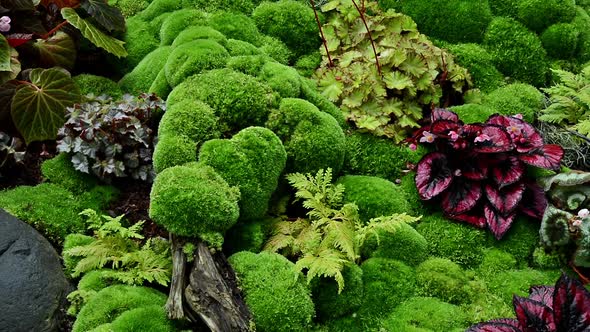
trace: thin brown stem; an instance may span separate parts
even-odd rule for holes
[[[65,20],[59,24],[47,33],[41,36],[42,39],[46,39],[48,38],[69,23],[67,20]]]
[[[310,0],[311,5],[314,12],[316,22],[318,26],[322,40],[323,45],[325,49],[328,58],[329,66],[330,67],[334,67],[333,62],[331,58],[329,50],[328,51],[327,41],[324,35],[322,27],[317,11],[314,0]]]
[[[374,53],[375,59],[376,64],[379,75],[382,76],[381,66],[380,65],[374,41],[372,37],[372,35],[367,23],[364,13],[364,9],[361,9],[358,5],[355,0],[352,0],[352,2],[355,7],[359,13],[361,19],[364,24],[368,34],[372,47]]]

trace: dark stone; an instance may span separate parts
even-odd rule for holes
[[[0,209],[0,331],[21,332],[27,332],[31,331],[40,332],[57,331],[59,327],[63,304],[70,287],[62,269],[59,255],[46,239],[30,226]]]

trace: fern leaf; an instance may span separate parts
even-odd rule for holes
[[[356,248],[355,243],[355,228],[354,224],[347,221],[343,222],[332,222],[328,224],[325,230],[326,234],[325,236],[327,241],[332,246],[342,251],[346,256],[349,260],[354,262],[358,257]]]
[[[335,279],[338,285],[339,293],[344,289],[344,279],[341,272],[348,261],[340,252],[332,249],[327,249],[320,252],[317,256],[311,255],[305,255],[295,264],[296,268],[300,271],[307,269],[307,280],[309,284],[315,277],[331,277]]]

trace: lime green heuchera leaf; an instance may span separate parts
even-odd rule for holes
[[[323,95],[331,101],[334,102],[338,101],[344,87],[342,81],[337,79],[335,74],[333,71],[327,73],[323,78],[323,79],[318,82],[320,87],[322,91],[322,95]]]
[[[7,71],[11,71],[11,49],[13,49],[9,46],[8,42],[4,36],[4,35],[0,34],[0,71],[4,72]]]
[[[39,58],[38,60],[42,67],[51,67],[58,66],[69,70],[73,68],[76,58],[76,47],[72,38],[68,34],[61,31],[59,31],[54,35],[47,39],[37,39],[32,45],[38,54]]]
[[[62,8],[61,11],[62,17],[67,20],[70,24],[79,29],[83,36],[97,46],[102,48],[118,57],[124,57],[128,55],[123,42],[106,34],[89,22],[81,18],[73,8]]]
[[[71,106],[76,103],[80,102],[81,98],[80,90],[71,77],[62,70],[57,68],[43,69],[38,69],[31,70],[30,75],[31,84],[23,84],[18,87],[12,101],[11,110],[12,119],[17,128],[25,140],[27,144],[33,141],[39,141],[51,139],[55,139],[59,128],[64,125],[66,108]]]
[[[410,87],[414,87],[414,83],[409,77],[398,71],[394,71],[396,72],[391,72],[385,75],[384,75],[383,79],[385,83],[387,88],[391,89],[402,90]]]
[[[8,71],[0,71],[0,84],[6,83],[7,82],[16,78],[21,71],[21,64],[19,61],[18,56],[18,52],[13,48],[11,48],[10,55],[10,70]],[[1,108],[3,106],[1,105],[0,105]]]

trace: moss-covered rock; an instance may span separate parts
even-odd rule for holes
[[[267,35],[278,38],[288,46],[290,50],[294,52],[296,57],[307,54],[317,50],[321,43],[313,9],[304,3],[290,0],[282,0],[278,2],[263,2],[253,11],[252,16],[257,26],[261,32]]]
[[[573,0],[519,0],[516,8],[517,18],[529,28],[538,33],[542,32],[547,27],[553,24],[561,22],[569,22],[574,18],[576,9],[576,2]]]
[[[490,116],[497,112],[488,105],[476,104],[466,104],[462,105],[450,107],[451,111],[455,112],[464,123],[482,123],[486,121]]]
[[[128,55],[125,59],[126,67],[130,69],[136,67],[148,54],[157,49],[159,45],[159,41],[154,34],[150,24],[136,16],[126,20],[126,32],[123,39]]]
[[[164,67],[173,48],[167,45],[166,47],[161,47],[146,55],[133,70],[125,75],[119,82],[120,87],[126,92],[134,95],[148,91],[160,72]]]
[[[160,46],[164,46],[171,45],[180,33],[188,27],[198,25],[202,25],[206,23],[206,16],[202,11],[194,9],[183,9],[172,12],[163,22],[160,31]]]
[[[185,136],[179,135],[166,135],[160,137],[154,149],[153,158],[153,165],[155,173],[160,173],[166,169],[175,166],[180,166],[190,162],[197,162],[197,143]]]
[[[298,73],[294,68],[275,62],[267,62],[261,69],[259,76],[259,78],[267,84],[283,98],[298,98],[301,94],[301,80]]]
[[[523,25],[513,19],[504,17],[496,17],[490,24],[485,34],[483,43],[486,48],[491,54],[496,68],[505,75],[517,80],[537,86],[544,86],[547,80],[548,66],[547,55],[539,37],[533,32],[529,30]]]
[[[468,274],[460,266],[446,258],[430,258],[419,265],[416,269],[416,276],[418,291],[421,296],[435,297],[443,301],[454,304],[461,304],[468,303],[478,295],[471,286],[471,281]]]
[[[261,72],[262,68],[270,59],[265,55],[245,55],[241,56],[234,56],[229,59],[227,63],[227,68],[231,69],[234,71],[238,72],[252,76],[256,76]]]
[[[229,185],[238,187],[241,193],[240,206],[240,219],[245,220],[260,218],[266,213],[271,196],[278,184],[279,177],[285,166],[287,158],[287,154],[280,139],[269,129],[261,127],[250,127],[242,130],[230,139],[216,139],[205,142],[202,146],[199,153],[199,162],[210,166],[227,181]]]
[[[541,35],[541,41],[549,56],[556,59],[568,59],[576,55],[580,33],[574,24],[566,23],[558,23],[547,28]]]
[[[487,52],[484,48],[477,44],[458,44],[448,46],[449,51],[455,56],[455,62],[467,69],[471,75],[475,87],[476,87],[485,92],[488,92],[501,86],[504,81],[504,77],[494,65],[492,55]]]
[[[156,94],[160,98],[165,100],[172,89],[166,77],[165,70],[166,69],[162,68],[148,89],[147,93],[152,93]]]
[[[296,55],[290,50],[286,44],[277,38],[271,37],[272,36],[263,35],[260,40],[260,50],[271,58],[280,63],[286,65],[290,63],[292,58]]]
[[[126,311],[117,317],[110,325],[111,331],[118,332],[173,332],[177,331],[172,322],[168,318],[164,306],[160,305],[152,305],[150,306],[140,307]]]
[[[338,286],[336,282],[333,278],[324,278],[314,279],[315,282],[312,282],[312,295],[319,320],[326,320],[341,317],[356,311],[362,305],[364,291],[363,286],[363,272],[361,268],[355,264],[350,263],[345,266],[342,272],[344,280],[344,288],[341,293],[338,293]]]
[[[221,134],[217,127],[218,118],[210,107],[203,102],[195,100],[186,99],[172,105],[166,111],[160,122],[158,132],[159,137],[175,135],[184,136],[196,143],[219,137]]]
[[[267,252],[256,254],[249,252],[240,252],[229,257],[229,261],[236,273],[247,304],[253,315],[257,331],[263,332],[274,331],[278,332],[289,331],[299,331],[308,329],[315,314],[314,305],[311,299],[309,290],[305,284],[302,275],[298,275],[293,264],[281,255]]]
[[[232,57],[239,56],[244,56],[259,55],[263,53],[261,50],[254,45],[248,42],[234,39],[227,40],[227,44],[226,48]]]
[[[75,194],[82,194],[98,184],[98,180],[94,177],[88,174],[77,171],[72,164],[70,155],[62,153],[53,158],[45,161],[41,164],[41,170],[44,178],[50,182],[58,185],[70,191]]]
[[[186,43],[191,42],[195,40],[205,39],[214,41],[224,47],[227,47],[228,41],[226,37],[220,32],[208,26],[190,26],[175,36],[172,46],[176,47]]]
[[[414,266],[423,262],[428,257],[428,244],[425,238],[420,234],[411,226],[407,224],[401,224],[399,228],[393,233],[379,231],[376,236],[372,236],[368,238],[363,246],[362,251],[363,256],[368,257],[378,257],[399,260],[410,266]]]
[[[484,105],[492,109],[496,113],[508,115],[522,114],[524,120],[531,123],[536,119],[536,113],[542,109],[544,104],[544,95],[537,89],[529,84],[513,83],[495,90],[489,94],[484,99]]]
[[[92,94],[96,96],[106,95],[112,97],[116,99],[120,98],[123,94],[121,89],[116,82],[110,79],[105,77],[88,74],[79,74],[81,75],[74,76],[73,79],[80,89],[80,91],[83,95]]]
[[[393,311],[384,322],[383,326],[386,331],[407,332],[425,332],[429,331],[436,332],[440,332],[461,331],[468,327],[468,318],[461,308],[434,298],[424,297],[414,297],[404,302]]]
[[[189,77],[207,70],[225,67],[229,54],[225,48],[213,40],[201,39],[182,44],[173,49],[168,58],[165,67],[166,77],[170,85],[173,87],[177,86]]]
[[[235,12],[220,11],[213,14],[209,17],[208,24],[215,29],[219,31],[228,38],[245,41],[255,45],[259,45],[261,36],[255,23],[251,18],[243,14]]]
[[[345,140],[343,132],[334,118],[326,113],[321,112],[312,104],[304,100],[292,98],[286,98],[281,101],[279,110],[272,113],[267,123],[267,127],[274,131],[282,140],[288,155],[286,171],[291,172],[314,173],[321,169],[332,168],[334,174],[338,174],[343,164]]]

